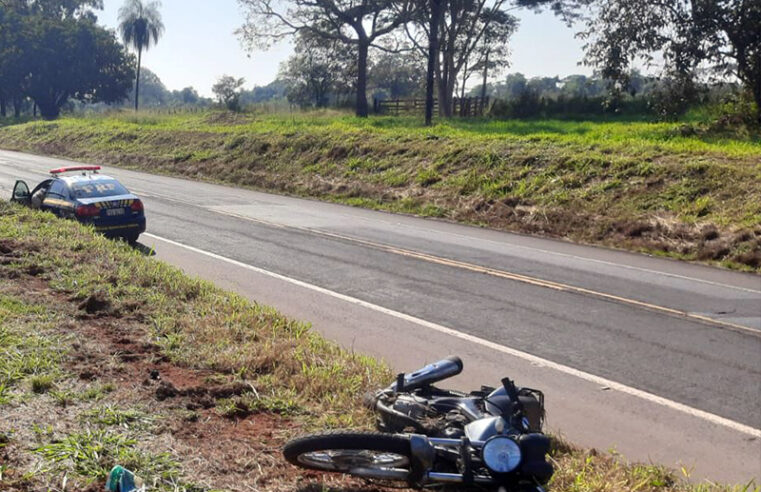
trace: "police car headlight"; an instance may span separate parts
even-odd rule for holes
[[[520,463],[522,457],[519,445],[507,436],[495,436],[488,440],[484,445],[482,449],[482,458],[484,463],[492,472],[499,473],[508,473],[516,469]]]

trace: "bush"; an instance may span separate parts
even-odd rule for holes
[[[674,121],[686,113],[690,106],[697,102],[700,93],[700,89],[692,80],[681,78],[663,78],[654,88],[648,97],[648,103],[652,113],[662,120],[667,121]]]

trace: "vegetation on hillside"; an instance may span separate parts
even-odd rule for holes
[[[359,400],[365,389],[387,384],[392,373],[381,363],[340,349],[309,331],[307,324],[285,318],[273,309],[243,299],[183,273],[121,243],[109,241],[81,225],[0,201],[0,489],[7,491],[62,490],[101,491],[108,471],[117,462],[139,473],[155,491],[261,490],[266,491],[383,491],[379,487],[338,475],[315,474],[289,466],[279,455],[285,439],[316,428],[335,427],[367,428],[372,420]],[[627,464],[621,456],[581,450],[555,439],[552,457],[557,471],[550,490],[564,492],[615,490],[621,492],[759,492],[755,485],[725,486],[707,483],[695,485],[659,466]]]
[[[423,127],[414,119],[381,117],[364,120],[325,112],[288,116],[208,112],[203,114],[115,116],[60,120],[54,123],[34,122],[0,129],[0,147],[60,156],[306,196],[374,208],[450,219],[513,231],[543,235],[758,271],[761,267],[761,138],[752,131],[699,122],[657,123],[630,121],[565,121],[559,120],[509,121],[461,120],[444,122],[431,129]]]

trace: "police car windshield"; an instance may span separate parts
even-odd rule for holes
[[[115,180],[97,180],[99,181],[71,183],[71,190],[74,198],[96,198],[114,196],[129,194],[128,190]]]

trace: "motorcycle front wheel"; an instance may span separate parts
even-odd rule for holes
[[[305,468],[342,473],[368,478],[388,480],[407,480],[410,472],[411,457],[410,442],[406,436],[366,432],[329,432],[309,435],[289,441],[283,449],[284,458],[292,464]]]

